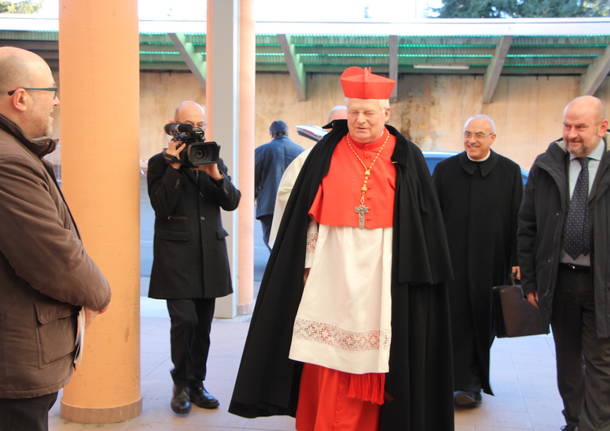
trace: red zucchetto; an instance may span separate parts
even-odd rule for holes
[[[372,73],[370,68],[362,68],[353,66],[346,69],[341,75],[340,79],[345,97],[349,98],[370,99],[389,99],[395,84],[394,80],[378,75]]]

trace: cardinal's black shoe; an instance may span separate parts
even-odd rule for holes
[[[191,409],[191,402],[189,392],[189,388],[180,386],[174,386],[173,392],[173,396],[170,403],[171,408],[176,414],[185,415],[189,413]]]
[[[481,395],[479,391],[454,391],[454,402],[457,407],[468,408],[473,408],[479,406],[482,400]]]
[[[198,384],[200,385],[190,387],[190,401],[199,407],[209,409],[215,409],[219,407],[219,403],[218,399],[208,392],[202,384]]]

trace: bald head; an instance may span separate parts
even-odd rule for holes
[[[206,117],[205,108],[199,104],[193,101],[183,101],[176,107],[174,119],[176,122],[183,123],[187,123],[200,128],[205,128],[207,124]]]
[[[0,91],[4,93],[20,86],[25,87],[29,87],[33,86],[32,80],[36,77],[33,75],[50,71],[47,64],[41,57],[34,53],[26,50],[14,47],[0,47]]]
[[[564,109],[563,118],[563,138],[567,150],[576,157],[583,157],[588,155],[596,148],[600,141],[607,131],[608,127],[608,120],[605,116],[605,107],[601,100],[593,96],[580,96],[568,103]]]
[[[14,122],[21,128],[27,138],[36,138],[51,135],[52,131],[54,108],[60,103],[53,89],[56,85],[51,71],[48,65],[39,55],[26,50],[14,47],[0,47],[0,113]]]
[[[583,112],[585,111],[589,113],[593,116],[595,120],[600,121],[604,120],[605,114],[605,108],[603,102],[599,98],[588,95],[580,96],[574,99],[565,106],[564,111],[564,116],[570,111],[574,110]]]

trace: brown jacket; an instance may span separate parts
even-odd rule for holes
[[[0,114],[0,398],[30,398],[56,392],[67,383],[71,375],[76,329],[76,316],[80,307],[84,306],[99,311],[110,302],[110,288],[105,278],[84,249],[70,212],[48,166],[40,158],[54,150],[55,144],[49,141],[33,142],[27,140],[17,125]]]

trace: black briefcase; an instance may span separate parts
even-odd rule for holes
[[[545,334],[549,332],[548,326],[543,323],[539,309],[530,304],[524,294],[520,285],[514,285],[514,279],[512,285],[497,286],[493,287],[494,305],[496,328],[496,336],[500,338],[507,337],[515,337],[532,335]]]

